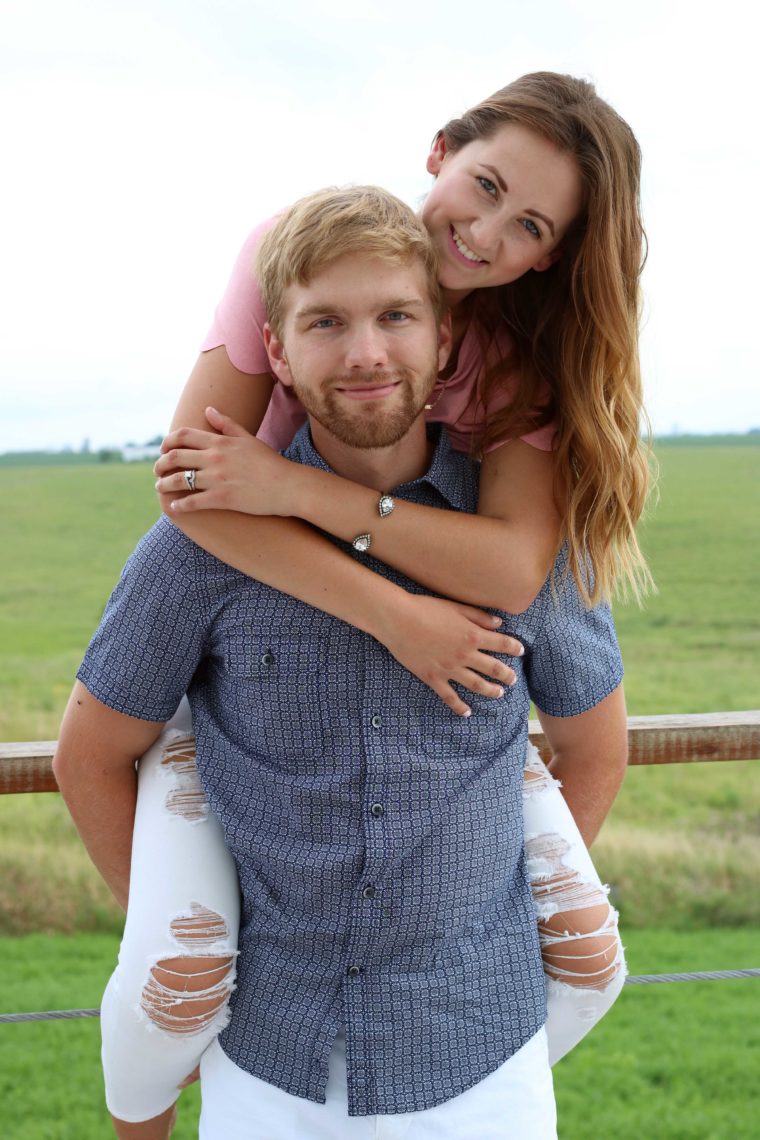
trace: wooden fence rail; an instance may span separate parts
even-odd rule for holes
[[[637,765],[746,760],[760,759],[760,709],[740,712],[637,717],[629,717],[629,764]],[[0,743],[0,794],[36,792],[54,792],[58,790],[52,770],[52,761],[56,741]],[[546,759],[550,753],[537,721],[530,721],[530,738]]]

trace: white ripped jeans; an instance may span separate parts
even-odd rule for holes
[[[133,843],[129,910],[117,965],[104,994],[101,1011],[102,1053],[108,1110],[116,1117],[129,1122],[145,1121],[166,1111],[177,1100],[179,1083],[196,1067],[202,1054],[226,1024],[228,1000],[234,986],[239,909],[237,874],[217,820],[210,814],[195,770],[195,747],[188,703],[184,700],[161,736],[141,761]],[[547,982],[549,1058],[552,1064],[569,1051],[609,1009],[624,985],[625,965],[614,912],[559,788],[531,744],[526,759],[523,796],[526,849]]]

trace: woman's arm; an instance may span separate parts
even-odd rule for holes
[[[458,715],[468,715],[469,708],[449,683],[453,680],[464,688],[493,698],[502,694],[502,685],[514,682],[514,671],[491,654],[518,655],[522,649],[515,640],[497,632],[499,620],[469,606],[409,593],[346,556],[306,524],[289,519],[245,516],[226,509],[197,512],[173,512],[170,504],[178,499],[177,491],[161,495],[162,506],[189,538],[218,558],[242,572],[366,631],[387,647],[394,657],[429,687]],[[272,389],[272,377],[267,374],[252,376],[234,368],[223,346],[201,354],[182,395],[172,424],[208,426],[203,410],[211,400],[228,410],[253,433],[261,423]]]
[[[487,455],[483,464],[478,517],[398,501],[392,513],[381,520],[378,513],[378,491],[325,472],[290,462],[240,429],[231,419],[208,408],[208,421],[223,434],[182,430],[171,435],[165,443],[166,453],[155,469],[162,474],[180,468],[197,468],[197,492],[170,508],[173,518],[220,506],[256,515],[297,516],[349,543],[360,534],[370,534],[372,554],[429,589],[461,601],[517,613],[525,609],[539,591],[553,563],[559,540],[560,517],[553,497],[553,455],[515,439]],[[159,486],[163,492],[182,487],[182,473],[162,477]]]

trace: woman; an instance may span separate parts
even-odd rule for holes
[[[646,467],[638,442],[641,396],[637,352],[637,306],[643,235],[638,211],[639,149],[628,126],[583,81],[542,73],[520,79],[439,131],[427,164],[436,181],[421,214],[439,252],[443,292],[453,311],[454,354],[431,400],[430,418],[448,424],[455,445],[484,455],[478,518],[450,516],[405,504],[373,542],[373,553],[433,590],[467,604],[410,595],[357,563],[296,519],[241,519],[201,508],[226,507],[264,515],[297,514],[347,540],[368,531],[377,496],[342,480],[329,497],[297,494],[287,462],[251,440],[238,424],[257,430],[272,399],[262,438],[281,447],[288,442],[298,413],[269,377],[259,329],[264,317],[250,270],[255,234],[243,254],[174,420],[189,427],[170,435],[156,470],[167,510],[195,541],[236,568],[368,631],[461,716],[469,709],[451,683],[496,698],[511,672],[493,654],[505,647],[492,621],[469,604],[520,612],[540,590],[562,539],[583,597],[595,604],[622,582],[639,595],[648,577],[633,531],[646,494]],[[110,1108],[121,1121],[120,1136],[166,1136],[173,1097],[171,1078],[142,1100],[117,1080],[131,1033],[162,1028],[149,1063],[155,1076],[171,1052],[175,1084],[222,1024],[234,957],[234,901],[228,893],[213,916],[227,919],[210,937],[208,915],[181,912],[162,951],[155,935],[159,925],[130,913],[120,967],[104,999],[104,1047]],[[623,965],[614,918],[574,825],[549,774],[533,753],[525,770],[526,833],[550,996],[549,1032],[555,1060],[605,1011],[622,985]],[[133,874],[139,880],[144,825],[154,841],[162,812],[149,808],[161,774],[184,758],[177,799],[195,810],[176,814],[209,849],[200,861],[214,878],[217,840],[193,783],[190,725],[179,724],[142,766]],[[587,844],[601,822],[579,805],[575,812]],[[121,1001],[137,1001],[137,1017],[131,1030],[117,1010]],[[134,939],[148,937],[148,982]],[[204,411],[212,401],[228,416],[208,412],[216,437],[205,432]],[[195,471],[194,494],[177,502],[190,470]]]

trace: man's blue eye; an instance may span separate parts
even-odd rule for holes
[[[494,182],[485,176],[478,176],[478,181],[484,190],[491,196],[495,197],[497,193],[497,188]]]
[[[332,327],[335,323],[334,319],[330,318],[323,318],[317,321],[316,321],[313,327],[317,328],[321,328]]]
[[[397,322],[402,322],[408,319],[408,314],[400,311],[392,311],[386,314],[386,318],[392,321]]]

